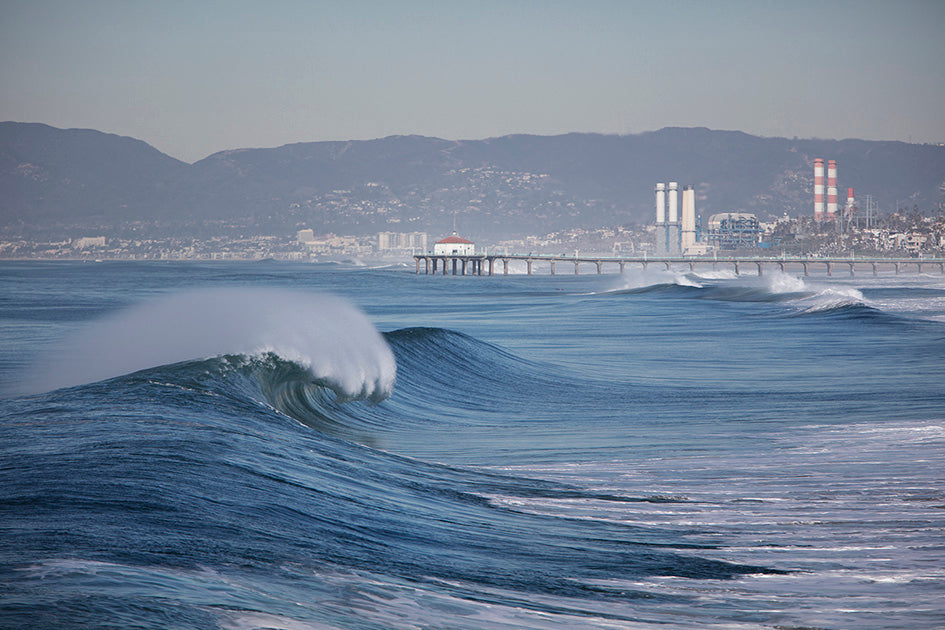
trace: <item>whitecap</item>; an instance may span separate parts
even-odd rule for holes
[[[361,310],[343,299],[331,295],[258,288],[215,288],[182,292],[150,300],[97,321],[79,330],[75,335],[47,351],[20,389],[32,393],[91,383],[153,367],[190,360],[229,355],[257,356],[272,353],[306,367],[314,379],[331,388],[340,398],[381,400],[391,394],[396,374],[395,358],[383,337]]]

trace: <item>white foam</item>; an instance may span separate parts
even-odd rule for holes
[[[797,304],[802,307],[804,312],[811,313],[831,310],[847,306],[866,305],[868,301],[859,290],[851,287],[828,287],[819,290],[814,294],[797,300]]]
[[[733,280],[741,277],[732,269],[718,269],[714,270],[700,270],[695,273],[696,277],[706,280]]]
[[[64,387],[85,384],[157,366],[230,354],[260,355],[270,352],[306,367],[315,378],[333,389],[340,397],[382,399],[392,393],[396,372],[395,359],[386,342],[364,313],[346,301],[330,295],[257,288],[216,288],[177,293],[146,302],[91,324],[46,354],[23,389],[33,393]]]
[[[643,269],[633,268],[628,270],[617,278],[614,283],[606,292],[611,293],[633,290],[662,285],[674,285],[700,288],[703,286],[693,278],[677,270]]]
[[[777,294],[790,293],[802,293],[809,290],[808,286],[802,278],[779,271],[775,271],[766,275],[767,289],[773,293]]]

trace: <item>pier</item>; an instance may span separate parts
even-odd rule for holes
[[[875,276],[882,270],[898,274],[905,270],[921,272],[925,269],[934,269],[945,275],[945,258],[857,258],[853,256],[843,257],[686,257],[682,256],[662,257],[637,256],[631,257],[586,257],[559,255],[513,254],[484,254],[450,255],[422,254],[414,256],[417,274],[438,275],[509,275],[509,261],[525,261],[527,276],[544,270],[551,275],[570,271],[573,264],[573,274],[578,275],[582,267],[598,274],[604,273],[605,268],[623,273],[629,265],[641,265],[644,270],[651,265],[663,266],[667,271],[674,265],[687,265],[690,271],[709,265],[713,268],[731,267],[737,276],[748,269],[762,276],[766,267],[777,267],[780,271],[802,272],[806,277],[812,268],[825,269],[828,276],[838,269],[848,272],[850,276],[855,276],[857,270],[871,272]]]

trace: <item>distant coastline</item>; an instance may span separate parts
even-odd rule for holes
[[[769,138],[703,128],[669,128],[631,135],[569,134],[554,136],[513,135],[485,140],[452,141],[418,136],[398,136],[366,141],[297,143],[269,149],[243,149],[218,153],[190,165],[170,157],[139,140],[89,130],[57,129],[49,125],[5,122],[0,129],[0,241],[25,240],[50,243],[96,236],[134,241],[289,238],[301,229],[365,240],[385,231],[448,234],[454,223],[466,236],[483,243],[536,239],[570,247],[585,232],[622,228],[641,232],[653,221],[653,184],[673,177],[694,185],[696,213],[704,218],[719,212],[748,212],[767,222],[812,215],[814,158],[837,157],[842,187],[855,187],[859,198],[871,198],[877,215],[922,213],[926,218],[942,215],[945,202],[945,146],[876,141]]]

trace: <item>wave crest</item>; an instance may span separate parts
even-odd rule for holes
[[[859,290],[849,287],[832,287],[821,290],[810,296],[797,300],[796,305],[800,307],[802,313],[814,313],[844,310],[855,308],[876,310],[869,307],[863,295]]]
[[[95,382],[170,363],[228,355],[264,356],[272,354],[303,367],[314,381],[332,390],[338,398],[380,401],[392,394],[396,373],[396,361],[386,342],[364,313],[343,299],[331,295],[256,288],[225,288],[183,292],[166,296],[135,306],[87,326],[67,341],[48,352],[21,389],[34,393]]]
[[[588,295],[616,295],[635,294],[673,290],[680,286],[683,290],[694,289],[701,289],[703,286],[695,276],[674,270],[648,269],[629,269],[623,274],[608,288],[602,291],[594,291]]]

